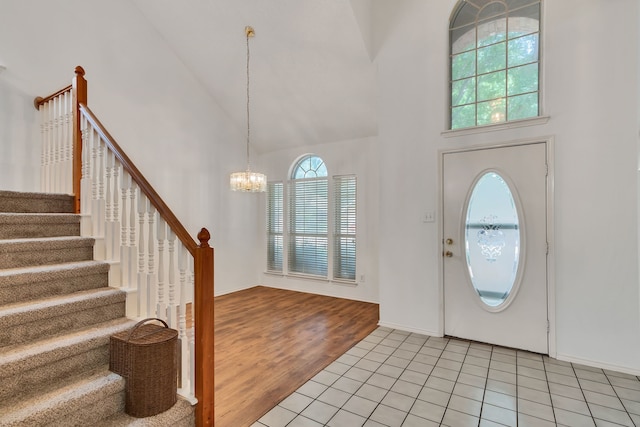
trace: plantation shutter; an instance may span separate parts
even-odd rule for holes
[[[268,247],[267,260],[267,270],[274,272],[283,272],[283,182],[271,182],[267,184],[267,193],[268,197],[267,208],[267,243]]]
[[[356,275],[356,176],[336,176],[334,179],[334,218],[335,222],[334,231],[333,272],[334,279],[340,279],[344,280],[355,281]]]
[[[288,267],[290,272],[327,277],[328,251],[328,178],[311,178],[309,179],[295,179],[291,181],[290,192]]]

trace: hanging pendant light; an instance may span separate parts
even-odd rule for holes
[[[251,192],[265,192],[267,184],[266,175],[259,173],[250,171],[250,96],[249,85],[250,81],[249,76],[249,61],[250,57],[249,42],[249,38],[254,37],[255,33],[253,27],[247,26],[245,29],[246,36],[247,56],[247,84],[246,82],[247,93],[246,97],[247,123],[246,151],[247,161],[247,167],[246,171],[240,172],[235,172],[230,175],[230,188],[232,191]]]

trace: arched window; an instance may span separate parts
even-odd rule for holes
[[[333,176],[330,184],[326,165],[322,159],[315,155],[306,155],[297,161],[291,171],[290,179],[286,182],[269,182],[267,188],[267,271],[274,273],[291,273],[325,277],[333,280],[352,283],[356,282],[357,199],[357,179],[355,175],[341,175]],[[285,220],[284,206],[288,207]]]
[[[289,272],[322,276],[327,276],[328,262],[328,186],[327,169],[322,159],[314,155],[307,155],[298,161],[292,170],[290,186],[289,207],[289,233],[288,256],[288,268]]]
[[[478,126],[539,116],[539,46],[540,24],[540,0],[460,0],[453,11],[450,24],[450,128],[455,129]]]

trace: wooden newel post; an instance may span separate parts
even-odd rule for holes
[[[75,68],[75,75],[72,82],[73,118],[73,151],[72,166],[73,170],[72,175],[75,213],[80,213],[80,195],[81,189],[80,184],[82,176],[82,132],[81,125],[80,104],[87,105],[87,82],[84,77],[85,71],[80,65]]]
[[[214,426],[214,300],[213,295],[214,289],[213,264],[214,266],[213,249],[209,246],[210,232],[203,227],[197,236],[200,243],[195,251],[194,260],[194,295],[195,353],[195,395],[198,400],[196,411],[196,427]]]

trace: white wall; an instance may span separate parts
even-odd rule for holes
[[[228,191],[228,175],[233,170],[243,170],[245,166],[244,134],[230,120],[133,4],[129,1],[87,2],[80,0],[62,0],[55,2],[38,2],[36,7],[31,2],[3,0],[0,18],[0,50],[6,70],[0,78],[5,77],[27,94],[28,99],[52,92],[70,83],[74,67],[79,64],[85,68],[89,87],[88,104],[194,237],[204,225],[212,234],[211,244],[215,249],[215,292],[220,295],[259,282],[256,268],[247,269],[245,253],[255,247],[258,234],[255,212],[258,207],[257,200]],[[22,120],[25,129],[31,129],[33,119],[30,115]],[[13,114],[2,108],[3,121],[17,118]]]
[[[638,4],[636,0],[544,1],[543,64],[544,113],[550,116],[548,124],[445,139],[441,134],[446,124],[447,88],[447,23],[455,1],[405,0],[391,13],[389,2],[375,2],[374,22],[383,31],[376,63],[379,70],[380,128],[380,299],[382,324],[433,334],[442,333],[440,268],[441,258],[437,223],[421,223],[423,212],[437,210],[438,202],[438,150],[549,136],[555,137],[555,242],[556,325],[558,357],[638,373],[640,369],[640,318],[638,271],[637,143],[638,139]]]
[[[294,276],[286,276],[263,273],[261,280],[264,285],[283,289],[287,289],[371,302],[379,302],[378,285],[378,158],[378,141],[376,137],[346,141],[278,151],[262,155],[260,159],[264,166],[262,172],[266,173],[269,181],[286,181],[293,165],[302,155],[315,154],[323,159],[327,167],[329,176],[355,174],[357,178],[357,248],[356,271],[357,284],[353,285],[323,280],[302,279]],[[260,269],[265,272],[266,262],[266,235],[263,231],[261,236],[262,242],[259,247],[257,256],[261,261]],[[266,195],[263,195],[260,223],[260,230],[266,230],[265,221]]]
[[[551,119],[544,125],[444,139],[447,98],[447,23],[455,0],[373,0],[373,52],[378,69],[379,137],[270,153],[259,157],[254,169],[265,170],[270,179],[284,179],[294,159],[311,151],[326,159],[331,174],[357,173],[365,202],[360,204],[359,225],[367,252],[359,258],[358,275],[365,274],[365,281],[352,288],[264,275],[264,196],[229,193],[227,173],[244,167],[244,130],[237,129],[130,1],[88,2],[81,0],[40,1],[0,0],[0,62],[8,68],[0,77],[0,142],[3,156],[11,154],[28,168],[37,168],[35,153],[15,146],[14,135],[37,142],[38,131],[30,107],[32,97],[68,85],[74,65],[84,65],[89,83],[89,105],[193,234],[202,226],[209,227],[216,252],[216,295],[260,284],[380,302],[382,324],[433,334],[442,333],[439,223],[423,223],[423,213],[439,210],[438,150],[548,136],[555,137],[555,234],[554,247],[557,356],[640,374],[640,292],[638,280],[638,136],[640,112],[638,97],[640,11],[637,0],[548,0],[544,2],[543,63],[544,111]],[[38,185],[35,178],[11,176],[13,189],[31,189]],[[17,108],[5,107],[5,98]]]
[[[40,191],[39,167],[41,148],[38,138],[40,134],[36,119],[36,111],[33,105],[33,96],[30,96],[3,79],[2,73],[0,73],[0,190],[27,191]]]

